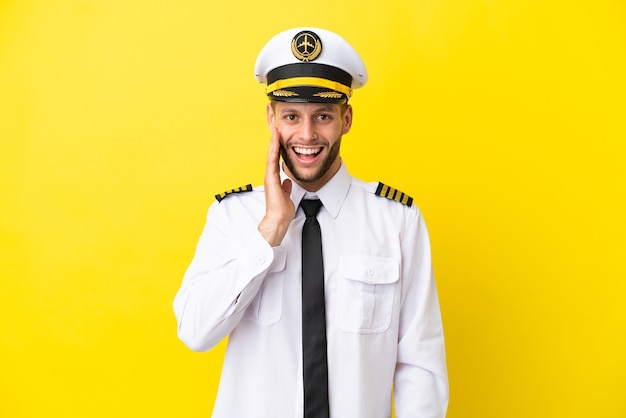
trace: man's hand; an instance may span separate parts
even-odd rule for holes
[[[264,183],[266,202],[266,212],[265,216],[257,228],[261,234],[272,247],[279,246],[286,233],[291,222],[295,216],[295,208],[290,196],[292,185],[291,179],[285,179],[281,185],[279,164],[280,158],[280,134],[275,126],[272,130],[272,135],[268,154],[265,178]]]

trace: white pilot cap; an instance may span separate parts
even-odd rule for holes
[[[303,27],[286,30],[276,35],[263,47],[256,60],[254,71],[255,77],[258,81],[267,85],[266,93],[270,99],[276,101],[345,103],[352,94],[352,90],[364,86],[368,78],[364,63],[354,48],[339,35],[324,29]]]

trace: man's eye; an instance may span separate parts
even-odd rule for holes
[[[330,118],[330,116],[326,114],[321,114],[317,117],[321,120],[329,120]]]
[[[294,115],[285,115],[285,119],[288,120],[292,121],[296,119],[296,116]]]

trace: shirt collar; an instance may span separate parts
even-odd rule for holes
[[[346,198],[351,184],[351,177],[342,159],[341,165],[338,171],[324,186],[314,193],[321,201],[323,206],[333,218],[337,217]],[[298,207],[300,202],[307,192],[307,191],[297,184],[295,180],[292,180],[292,191],[290,196],[296,208]],[[281,164],[281,181],[289,177],[284,172]]]

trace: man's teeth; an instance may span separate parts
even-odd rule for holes
[[[319,154],[317,153],[321,152],[321,148],[308,148],[294,147],[294,151],[299,154],[310,155]]]

